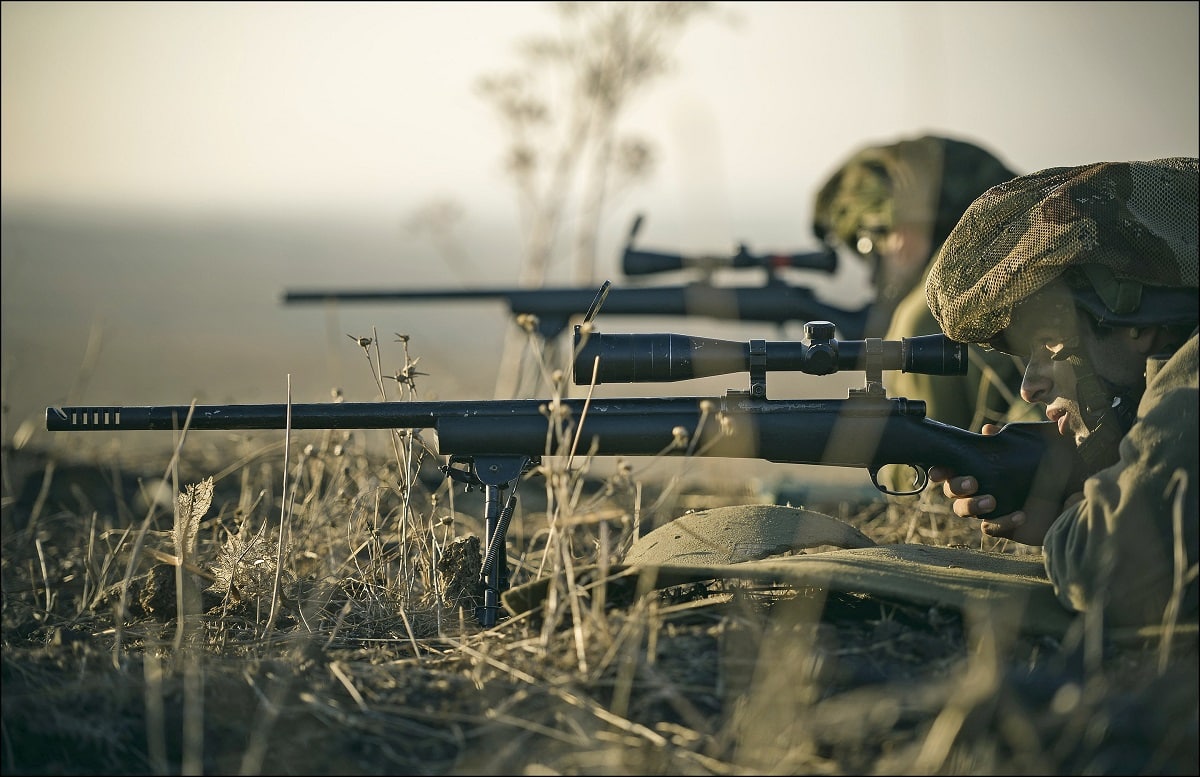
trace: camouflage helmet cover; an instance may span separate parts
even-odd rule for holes
[[[1113,312],[1121,312],[1123,293],[1132,289],[1132,306],[1141,308],[1142,321],[1163,316],[1141,293],[1146,286],[1184,292],[1193,301],[1197,282],[1198,163],[1196,158],[1169,158],[1150,161],[1110,162],[1047,169],[992,187],[973,203],[938,251],[926,285],[927,303],[946,335],[963,342],[988,343],[1010,323],[1013,307],[1064,275],[1085,280]]]
[[[834,238],[853,248],[862,231],[887,231],[902,225],[926,230],[935,248],[944,239],[973,200],[991,186],[1013,178],[1015,174],[990,152],[973,143],[941,136],[927,135],[888,144],[876,144],[859,149],[838,167],[820,188],[815,198],[812,228],[818,239],[827,242]]]

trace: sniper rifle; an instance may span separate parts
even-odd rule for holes
[[[636,249],[632,245],[643,219],[639,214],[635,219],[621,260],[626,276],[643,275],[682,269],[696,269],[702,273],[701,279],[684,284],[611,288],[605,306],[605,316],[699,316],[717,319],[773,323],[781,326],[792,321],[835,320],[842,338],[857,339],[864,337],[870,305],[851,310],[820,301],[811,289],[790,284],[778,274],[782,268],[806,269],[831,274],[836,271],[839,256],[831,249],[805,253],[755,255],[743,244],[733,256],[689,256]],[[350,289],[343,290],[303,289],[285,291],[284,304],[339,301],[357,303],[504,300],[513,316],[534,315],[538,334],[547,342],[565,331],[572,318],[583,314],[595,298],[595,287],[506,288]],[[711,283],[712,272],[724,268],[760,268],[766,272],[763,285],[724,286]]]
[[[1058,434],[1054,423],[1010,424],[994,436],[977,434],[926,418],[924,400],[887,397],[882,381],[883,370],[960,375],[967,369],[967,346],[938,335],[893,339],[836,340],[832,322],[808,322],[805,341],[732,341],[673,334],[600,334],[589,321],[575,327],[574,382],[578,385],[621,382],[669,382],[736,372],[749,372],[749,387],[719,396],[691,396],[344,403],[113,407],[48,407],[45,426],[49,431],[311,429],[435,429],[438,454],[448,457],[442,469],[448,478],[483,490],[485,499],[484,558],[480,577],[484,603],[474,613],[483,626],[495,625],[509,573],[504,538],[515,507],[515,485],[546,456],[635,456],[672,455],[762,459],[775,462],[864,468],[877,488],[887,493],[917,494],[927,486],[929,467],[941,464],[978,476],[980,493],[994,494],[998,516],[1025,506],[1046,447]],[[842,370],[865,371],[866,382],[843,399],[767,399],[765,382],[768,371],[795,371],[825,376]],[[881,467],[906,464],[915,471],[913,491],[891,492],[877,479]]]

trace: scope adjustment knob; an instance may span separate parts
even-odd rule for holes
[[[835,331],[835,326],[832,322],[824,321],[815,321],[806,323],[805,327],[806,339],[810,341],[827,341],[833,338]]]

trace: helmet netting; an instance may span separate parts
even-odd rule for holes
[[[869,145],[859,149],[836,169],[818,191],[813,208],[813,232],[823,242],[835,238],[852,248],[863,231],[889,231],[902,226],[926,231],[935,247],[943,240],[970,203],[990,186],[1011,179],[1015,174],[990,152],[970,142],[941,136],[927,135],[886,144]]]
[[[1132,281],[1148,286],[1197,288],[1197,198],[1198,166],[1196,158],[1172,158],[1143,162],[1105,162],[1073,167],[1051,168],[992,187],[974,201],[940,249],[925,286],[928,304],[946,335],[963,342],[986,343],[1009,324],[1013,307],[1070,269],[1090,264],[1105,267],[1119,281]]]

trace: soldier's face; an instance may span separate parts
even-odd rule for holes
[[[1139,397],[1143,391],[1147,340],[1154,336],[1150,333],[1125,327],[1111,328],[1094,328],[1078,314],[1050,316],[1044,308],[1022,304],[1014,310],[1012,323],[1004,331],[1005,340],[1027,355],[1027,365],[1021,385],[1021,396],[1028,402],[1043,406],[1047,419],[1056,423],[1060,434],[1072,436],[1078,446],[1090,433],[1082,412],[1079,385],[1081,376],[1093,375],[1106,397]]]
[[[871,252],[877,262],[874,282],[880,296],[886,299],[897,299],[907,293],[919,280],[929,262],[933,250],[927,225],[898,225],[890,230],[876,232],[864,241],[861,237],[857,248],[862,253]]]

